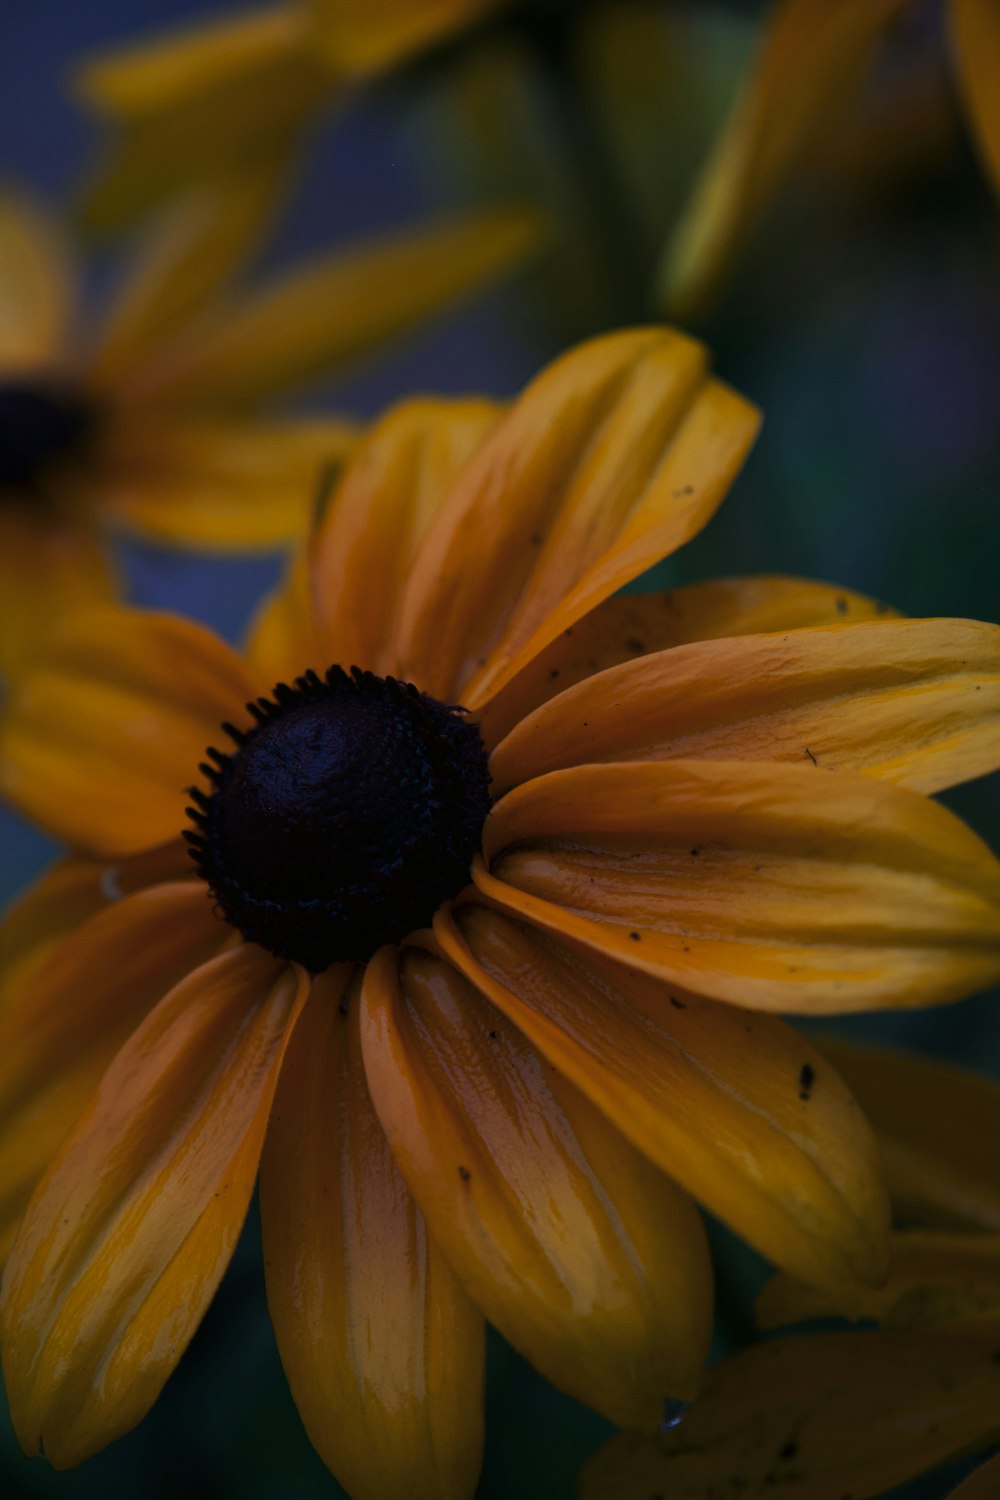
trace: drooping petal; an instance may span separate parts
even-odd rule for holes
[[[308,380],[468,296],[526,260],[539,242],[538,222],[525,211],[497,209],[395,234],[321,259],[234,306],[168,356],[156,373],[148,372],[144,387],[146,395],[181,400],[188,409],[207,401],[246,402]]]
[[[861,1317],[895,1325],[926,1325],[946,1322],[988,1320],[1000,1328],[1000,1235],[905,1231],[893,1236],[891,1272],[883,1287],[868,1288],[848,1305],[825,1289],[804,1283],[784,1274],[774,1277],[764,1288],[757,1302],[757,1322],[766,1328],[831,1316]]]
[[[1000,104],[996,84],[1000,63],[1000,13],[991,0],[950,0],[947,12],[950,20],[957,76],[979,151],[996,189],[1000,193]]]
[[[60,522],[20,504],[0,506],[0,597],[3,606],[0,621],[0,676],[10,681],[31,670],[49,631],[64,618],[113,599],[118,587],[111,561],[95,530],[83,524]]]
[[[247,945],[206,963],[169,992],[117,1055],[89,1106],[35,1192],[5,1271],[0,1322],[4,1337],[4,1369],[15,1431],[26,1453],[43,1451],[56,1468],[72,1467],[136,1424],[153,1402],[196,1328],[231,1255],[249,1203],[282,1052],[309,983],[303,973]]]
[[[34,975],[12,990],[0,1022],[0,1261],[6,1254],[32,1189],[96,1089],[112,1058],[160,998],[192,970],[215,955],[235,934],[214,916],[210,897],[201,882],[189,881],[145,889],[95,913],[57,947]]]
[[[552,1070],[518,1031],[446,963],[425,953],[383,949],[367,967],[362,1002],[362,1042],[371,1095],[401,1173],[424,1213],[431,1233],[489,1320],[552,1381],[621,1424],[656,1430],[667,1396],[691,1396],[698,1382],[710,1328],[710,1276],[703,1230],[691,1202],[626,1141],[573,1087]]]
[[[696,641],[868,619],[894,613],[885,604],[834,585],[779,575],[760,575],[717,580],[653,594],[617,595],[609,598],[554,639],[481,709],[480,726],[485,742],[492,747],[533,709],[585,678],[633,658]]]
[[[431,1239],[423,1219],[400,1176],[368,1095],[358,1033],[358,994],[349,969],[340,968],[318,978],[283,1065],[261,1165],[261,1208],[268,1300],[282,1361],[311,1443],[355,1500],[375,1500],[404,1495],[415,1500],[461,1500],[472,1495],[479,1474],[483,1431],[484,1320]]]
[[[710,1372],[704,1392],[676,1431],[657,1439],[625,1434],[612,1440],[583,1470],[581,1500],[647,1500],[656,1493],[678,1500],[816,1500],[866,1500],[1000,1433],[1000,1369],[995,1358],[997,1330],[905,1330],[811,1334],[759,1343],[724,1361]]]
[[[0,374],[46,364],[57,358],[67,330],[74,290],[71,278],[68,249],[56,225],[41,208],[18,195],[6,191],[0,195]]]
[[[1000,1138],[1000,1088],[994,1081],[951,1064],[904,1052],[868,1047],[831,1037],[822,1039],[822,1050],[847,1080],[877,1132],[892,1197],[898,1213],[910,1223],[1000,1232],[1000,1182],[997,1171],[996,1143]]]
[[[668,246],[660,274],[662,306],[687,320],[699,315],[762,214],[793,178],[826,143],[832,123],[852,104],[881,37],[907,0],[780,0],[770,10],[756,60],[718,140],[689,205]]]
[[[115,518],[160,540],[194,548],[272,548],[304,534],[319,491],[327,475],[339,468],[356,444],[356,429],[347,421],[209,422],[159,420],[154,427],[143,427],[125,415],[107,445],[105,460],[110,474],[104,488],[104,503]]]
[[[988,986],[1000,976],[1000,863],[958,818],[923,796],[868,778],[798,766],[702,761],[576,767],[523,784],[496,804],[483,830],[488,871],[477,861],[473,877],[485,895],[529,920],[699,993],[755,1008],[818,1013],[943,1003]]]
[[[1000,767],[1000,626],[957,620],[887,620],[701,642],[645,656],[599,673],[564,691],[518,724],[492,755],[490,765],[497,792],[549,771],[590,762],[692,758],[807,762],[819,768],[857,771],[930,793]]]
[[[397,647],[401,671],[433,695],[477,710],[550,641],[625,583],[688,540],[711,517],[736,473],[756,432],[759,417],[750,405],[707,374],[704,347],[669,329],[645,329],[592,340],[557,360],[530,385],[469,464],[438,514],[419,552],[403,603]]]
[[[389,651],[401,595],[427,527],[449,493],[458,472],[499,417],[501,407],[492,401],[415,399],[400,404],[374,425],[326,508],[313,539],[310,574],[315,611],[329,644],[330,660],[346,666],[358,664],[380,673],[398,668]]]
[[[246,721],[245,704],[254,689],[238,656],[207,629],[168,615],[108,608],[76,617],[47,640],[30,673],[11,695],[0,732],[0,785],[13,802],[55,835],[94,855],[127,855],[167,842],[184,828],[187,793],[208,745],[224,742],[219,725],[234,718]]]
[[[888,1205],[873,1136],[860,1110],[836,1074],[802,1038],[779,1020],[670,990],[656,979],[612,963],[478,906],[461,906],[452,914],[440,914],[434,933],[449,959],[518,1026],[549,1062],[591,1099],[636,1147],[774,1262],[830,1287],[849,1300],[863,1282],[879,1281],[887,1266]]]

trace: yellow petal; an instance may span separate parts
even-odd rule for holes
[[[223,721],[247,717],[243,706],[253,690],[239,657],[207,629],[171,616],[110,608],[81,615],[49,638],[30,675],[12,693],[0,733],[0,782],[7,797],[44,827],[73,846],[98,855],[129,855],[176,838],[185,826],[186,787],[196,780],[207,745],[225,743],[219,729]]]
[[[853,102],[881,37],[907,0],[783,0],[770,8],[756,59],[716,144],[690,203],[670,243],[660,272],[662,305],[673,315],[687,319],[698,317],[759,219],[797,173],[826,146],[832,126]]]
[[[398,647],[402,671],[435,696],[478,709],[549,642],[614,591],[692,537],[717,508],[751,444],[759,419],[749,404],[707,375],[704,347],[671,330],[648,329],[606,336],[583,345],[556,361],[531,384],[475,455],[433,523],[417,558],[403,604]]]
[[[390,235],[327,257],[287,277],[233,308],[166,358],[159,371],[147,374],[144,393],[196,406],[205,401],[244,401],[267,395],[327,371],[467,297],[519,264],[537,247],[539,224],[523,211],[495,210]]]
[[[34,1194],[14,1247],[3,1283],[4,1369],[15,1431],[28,1454],[43,1451],[56,1468],[72,1467],[136,1424],[152,1404],[194,1332],[231,1255],[250,1199],[283,1047],[309,983],[305,975],[247,945],[197,969],[163,999],[113,1061],[97,1094]]]
[[[995,1082],[954,1065],[904,1052],[858,1046],[841,1038],[823,1038],[822,1050],[845,1077],[876,1130],[886,1169],[890,1192],[898,1213],[912,1223],[1000,1232],[1000,1183],[997,1172],[996,1141],[1000,1139],[1000,1088]]]
[[[416,399],[395,407],[371,430],[327,506],[312,541],[310,573],[315,610],[328,642],[329,660],[348,666],[357,664],[380,673],[397,670],[390,645],[400,597],[426,529],[450,490],[458,471],[497,420],[500,406],[485,400],[442,400]]]
[[[995,1500],[1000,1490],[1000,1455],[997,1455],[978,1467],[954,1490],[949,1492],[947,1500]]]
[[[219,422],[165,421],[146,429],[125,418],[108,441],[106,461],[110,472],[104,500],[114,516],[134,528],[169,543],[208,548],[268,548],[303,536],[318,493],[326,477],[341,465],[356,444],[356,430],[347,421]]]
[[[281,581],[263,600],[249,628],[245,648],[247,662],[257,681],[270,687],[280,682],[291,682],[310,666],[321,675],[333,662],[323,633],[318,626],[309,587],[308,559],[305,547],[299,546],[288,561]]]
[[[617,595],[606,600],[553,640],[486,704],[480,715],[480,728],[487,744],[493,746],[533,709],[583,679],[635,657],[696,641],[868,619],[892,613],[887,605],[833,585],[791,577],[762,575],[719,580],[680,588],[665,593]]]
[[[483,1432],[484,1321],[434,1243],[397,1170],[368,1095],[358,1033],[358,996],[348,968],[320,976],[289,1047],[274,1104],[261,1167],[261,1209],[269,1307],[285,1371],[310,1441],[354,1500],[377,1500],[404,1495],[415,1500],[460,1500],[473,1494],[479,1472]]]
[[[472,24],[499,6],[503,0],[420,0],[419,5],[410,0],[308,0],[314,24],[314,42],[336,75],[358,75],[377,74],[401,63],[416,53],[448,38],[452,33]]]
[[[646,656],[596,674],[552,699],[516,726],[492,755],[490,766],[497,792],[548,771],[589,762],[691,758],[804,762],[819,768],[858,771],[930,793],[1000,767],[1000,626],[957,620],[888,620],[701,642]]]
[[[0,373],[48,363],[58,356],[66,333],[73,296],[68,248],[56,224],[38,205],[10,192],[0,194]]]
[[[847,1305],[837,1295],[786,1276],[776,1276],[764,1288],[757,1302],[757,1320],[765,1328],[830,1316],[862,1317],[889,1324],[926,1326],[944,1322],[980,1320],[1000,1324],[1000,1235],[961,1235],[938,1232],[904,1231],[893,1236],[891,1272],[881,1288],[867,1288]]]
[[[483,832],[489,874],[477,863],[473,877],[485,895],[534,922],[699,993],[756,1008],[819,1013],[942,1003],[988,986],[1000,977],[1000,864],[962,822],[928,798],[869,778],[786,765],[699,761],[576,767],[520,785],[495,806]]]
[[[996,87],[1000,66],[1000,13],[992,0],[950,0],[948,11],[951,27],[957,75],[978,148],[996,189],[1000,192],[1000,98]]]
[[[0,506],[0,674],[9,681],[31,670],[42,643],[54,625],[80,611],[111,600],[116,592],[116,581],[111,562],[97,533],[86,525],[62,522],[18,504]]]
[[[703,1230],[691,1202],[629,1144],[572,1086],[552,1071],[523,1037],[449,966],[427,954],[383,949],[367,967],[362,1002],[362,1042],[371,1095],[402,1175],[424,1213],[431,1233],[489,1320],[552,1382],[619,1423],[656,1430],[666,1396],[691,1396],[698,1382],[710,1328],[710,1275]]]
[[[201,882],[189,881],[144,890],[95,913],[62,942],[42,965],[11,994],[0,1022],[0,1260],[4,1257],[32,1190],[96,1088],[111,1059],[160,998],[194,968],[215,955],[234,934],[213,915],[211,899]]]
[[[581,1500],[647,1500],[656,1493],[677,1500],[790,1500],[866,1500],[1000,1433],[1000,1367],[995,1359],[997,1333],[995,1332],[894,1330],[816,1334],[763,1342],[727,1359],[710,1373],[704,1392],[675,1432],[656,1440],[626,1434],[614,1439],[583,1469]]]
[[[888,1207],[875,1141],[860,1110],[831,1067],[798,1035],[774,1017],[755,1015],[667,988],[660,981],[601,959],[485,909],[471,906],[438,915],[434,931],[447,957],[515,1023],[544,1056],[596,1104],[634,1145],[775,1263],[843,1292],[883,1277],[887,1264]]]

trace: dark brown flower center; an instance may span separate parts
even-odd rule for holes
[[[92,435],[95,423],[95,412],[92,402],[71,387],[40,379],[0,380],[0,490],[36,491],[42,489],[49,470],[81,450]]]
[[[438,906],[465,886],[490,802],[486,752],[477,729],[456,710],[393,678],[333,666],[322,679],[312,671],[247,707],[254,721],[246,730],[222,726],[237,747],[231,754],[210,749],[203,770],[211,790],[191,789],[194,831],[187,834],[200,875],[208,883],[227,920],[248,939],[317,973],[337,961],[367,959],[383,944],[429,924]]]

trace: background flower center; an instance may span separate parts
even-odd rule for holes
[[[93,432],[95,415],[92,405],[73,388],[42,380],[0,381],[0,488],[36,489],[41,485],[49,468],[80,449]]]

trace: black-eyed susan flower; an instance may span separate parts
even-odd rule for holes
[[[263,612],[242,658],[192,623],[117,609],[94,613],[51,641],[5,715],[0,760],[8,796],[77,850],[28,895],[6,924],[9,972],[0,1037],[4,1225],[22,1220],[3,1283],[2,1341],[14,1422],[24,1448],[70,1466],[137,1422],[179,1358],[226,1265],[259,1171],[269,1303],[289,1382],[314,1446],[353,1495],[471,1495],[480,1456],[484,1316],[555,1383],[626,1427],[657,1430],[665,1398],[695,1394],[709,1334],[712,1283],[697,1199],[793,1276],[832,1289],[879,1283],[887,1271],[887,1202],[870,1128],[833,1065],[773,1013],[941,1003],[1000,974],[1000,865],[973,833],[921,793],[997,763],[997,628],[967,622],[895,620],[854,594],[788,579],[738,579],[645,598],[614,591],[695,534],[719,503],[757,428],[754,409],[706,373],[704,349],[677,333],[653,329],[605,337],[558,360],[505,413],[485,401],[405,403],[376,425],[360,447],[285,588]],[[193,872],[179,839],[187,805]]]
[[[890,1274],[882,1287],[860,1288],[848,1298],[780,1274],[766,1285],[758,1303],[758,1318],[765,1329],[837,1316],[879,1325],[863,1331],[840,1329],[787,1335],[755,1345],[720,1363],[677,1430],[654,1439],[624,1435],[615,1439],[588,1465],[580,1491],[586,1500],[641,1500],[658,1491],[685,1500],[734,1500],[780,1492],[791,1500],[867,1500],[960,1456],[982,1452],[1000,1438],[1000,1244],[995,1143],[1000,1126],[1000,1089],[986,1078],[924,1058],[837,1042],[824,1047],[871,1113],[885,1159],[894,1211],[909,1226],[893,1235]],[[996,1493],[1000,1467],[995,1457],[977,1468],[954,1493],[954,1500],[985,1500]]]
[[[993,0],[942,0],[940,5],[925,6],[921,0],[773,0],[755,61],[717,142],[690,205],[670,240],[662,269],[662,301],[676,316],[699,314],[761,216],[795,178],[805,173],[821,154],[837,121],[843,119],[876,56],[890,43],[896,26],[910,17],[929,25],[940,10],[946,23],[948,48],[954,60],[955,87],[984,168],[1000,191],[1000,95],[995,84],[1000,63],[1000,11]]]
[[[259,241],[275,200],[276,180],[265,171],[179,202],[158,220],[99,329],[86,331],[74,306],[75,278],[64,234],[39,208],[11,194],[0,201],[0,671],[8,675],[23,663],[53,619],[114,592],[102,532],[120,524],[169,543],[225,548],[272,547],[302,532],[322,467],[340,461],[355,439],[347,421],[269,417],[262,403],[456,300],[522,258],[532,241],[533,227],[521,214],[485,213],[392,237],[318,260],[269,285],[248,288],[237,278]]]

